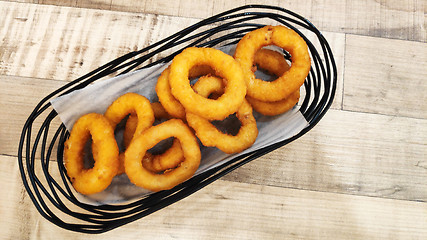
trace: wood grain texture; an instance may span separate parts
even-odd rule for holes
[[[39,102],[46,96],[53,91],[64,85],[64,81],[55,81],[51,80],[17,77],[0,75],[0,87],[1,91],[0,98],[0,125],[0,154],[4,154],[8,155],[17,156],[18,146],[22,130],[26,121],[38,102]],[[42,114],[35,122],[35,126],[40,126],[47,114]],[[59,120],[52,123],[52,127],[58,127],[60,124]],[[37,133],[33,132],[34,137]]]
[[[77,1],[79,0],[38,0],[38,3],[41,4],[54,5],[61,6],[76,7],[77,5]]]
[[[21,186],[15,157],[0,156],[0,187],[6,191],[0,197],[0,229],[5,239],[26,239],[36,235],[41,239],[118,239],[143,238],[178,239],[229,239],[230,235],[235,239],[328,239],[332,236],[337,239],[421,239],[427,235],[427,207],[425,203],[345,195],[340,194],[316,192],[232,182],[220,180],[189,197],[167,208],[115,230],[101,235],[83,235],[60,229],[41,217],[36,211],[26,193]]]
[[[146,1],[133,1],[132,4],[129,4],[129,0],[112,0],[111,2],[111,6],[109,10],[117,11],[136,12],[143,12],[147,13],[147,11],[145,11]]]
[[[8,0],[13,1],[43,3],[68,6],[73,6],[111,10],[116,10],[134,12],[142,12],[166,15],[199,18],[207,17],[220,12],[228,10],[234,7],[241,6],[248,4],[264,4],[283,7],[299,14],[305,17],[315,24],[319,29],[327,31],[357,34],[361,35],[426,42],[427,40],[425,16],[427,7],[426,2],[421,0],[371,0],[355,1],[351,0],[341,1],[325,0],[319,1],[315,0],[267,1],[242,0],[232,1],[226,4],[221,0],[210,0],[201,2],[192,0],[164,0],[158,1],[148,0],[134,1],[112,0],[83,0],[61,1],[57,2],[49,0]]]
[[[427,119],[427,114],[427,78],[427,48],[425,43],[410,42],[398,40],[393,40],[351,35],[347,35],[346,42],[344,101],[343,108],[347,110],[367,112]]]
[[[0,14],[7,17],[0,19],[0,39],[4,39],[0,44],[0,74],[63,80],[69,81],[81,76],[98,67],[114,59],[131,51],[138,50],[170,35],[196,22],[196,20],[184,18],[115,12],[87,9],[66,8],[64,7],[22,4],[0,2]],[[24,39],[20,42],[13,41],[14,39]]]
[[[304,136],[296,141],[277,150],[238,169],[225,177],[226,180],[253,183],[264,185],[279,186],[368,196],[419,201],[427,201],[427,120],[369,114],[334,110],[330,110],[317,126]]]
[[[76,3],[76,7],[86,8],[101,9],[105,9],[110,10],[111,8],[111,6],[112,0],[77,0]]]

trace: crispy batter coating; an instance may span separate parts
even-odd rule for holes
[[[291,95],[286,98],[282,100],[271,102],[267,102],[258,100],[247,96],[246,99],[253,108],[256,111],[266,116],[273,116],[281,114],[289,110],[295,106],[298,102],[300,97],[300,93],[298,89],[297,91],[293,92]]]
[[[258,135],[258,130],[256,125],[256,121],[252,113],[252,109],[246,99],[236,112],[237,117],[241,123],[241,126],[236,136],[224,133],[219,130],[208,120],[195,114],[187,113],[187,121],[190,127],[194,129],[198,138],[199,138],[203,145],[208,146],[215,147],[228,154],[240,152],[250,147],[255,141]],[[196,92],[201,95],[206,97],[214,92],[219,93],[223,92],[223,80],[212,76],[206,76],[199,79],[193,87]]]
[[[184,157],[180,142],[178,139],[174,139],[171,147],[167,149],[164,153],[154,155],[147,152],[142,161],[142,163],[144,168],[155,173],[158,173],[170,169],[177,167],[184,159]]]
[[[300,90],[298,89],[286,98],[278,101],[268,102],[270,101],[263,101],[253,98],[249,96],[246,96],[246,100],[250,103],[254,110],[264,115],[269,116],[273,116],[281,114],[287,111],[293,107],[298,101],[300,97]],[[260,68],[267,71],[271,74],[277,76],[281,76],[285,72],[290,69],[289,65],[286,61],[281,53],[268,49],[261,49],[256,52],[254,59],[254,63]]]
[[[161,74],[157,81],[156,85],[155,90],[158,96],[160,102],[164,108],[169,114],[175,118],[184,119],[185,119],[185,110],[181,103],[173,96],[171,92],[171,88],[169,82],[170,67],[167,67]]]
[[[148,153],[144,156],[143,161],[143,167],[153,172],[159,172],[176,167],[184,158],[183,154],[179,140],[174,139],[172,146],[165,151],[164,153],[155,155]],[[130,115],[126,123],[125,128],[124,135],[125,147],[127,148],[131,142],[133,135],[137,125],[138,119],[136,115]],[[172,117],[168,114],[160,103],[154,101],[151,105],[156,119],[171,119]],[[123,156],[121,159],[122,168],[124,169],[124,155],[120,155]]]
[[[130,141],[129,138],[132,139],[139,135],[148,128],[151,127],[155,119],[153,109],[151,108],[151,104],[147,98],[138,94],[134,93],[126,93],[115,100],[107,109],[104,115],[111,123],[114,130],[118,123],[127,116],[133,114],[137,116],[137,122],[135,130],[133,131],[132,138],[128,135],[124,137],[125,145]],[[122,152],[119,158],[121,163],[117,174],[120,174],[124,173],[123,162],[124,157]]]
[[[116,174],[119,166],[118,155],[119,157],[119,150],[114,137],[114,130],[109,121],[102,115],[95,113],[91,113],[81,116],[76,122],[71,130],[69,139],[65,143],[64,153],[65,161],[65,166],[69,177],[75,190],[83,194],[92,194],[100,192],[109,186],[113,178]],[[93,157],[95,162],[93,167],[89,169],[85,169],[83,159],[84,149],[85,143],[92,138],[94,148]]]
[[[310,70],[311,64],[308,48],[306,42],[294,31],[283,26],[267,26],[250,32],[241,39],[237,45],[234,57],[240,64],[243,70],[247,87],[247,95],[253,98],[263,101],[278,101],[284,99],[300,88],[304,82]],[[257,51],[263,47],[270,45],[275,45],[289,52],[291,56],[292,64],[289,70],[285,72],[274,81],[270,82],[261,80],[256,78],[254,72],[252,71],[254,62],[254,56]]]
[[[188,126],[178,119],[172,119],[152,127],[148,129],[132,141],[125,153],[125,171],[131,182],[136,185],[152,191],[157,191],[170,189],[188,179],[192,177],[198,168],[200,164],[201,155],[199,146],[196,138]],[[143,167],[142,160],[146,154],[147,150],[153,147],[161,141],[171,137],[176,137],[180,142],[184,157],[184,160],[175,168],[163,172],[162,174],[154,173]]]
[[[212,120],[222,120],[232,113],[236,112],[242,103],[246,94],[246,86],[244,81],[242,69],[236,61],[230,56],[218,50],[211,48],[202,48],[190,47],[183,51],[174,58],[170,67],[169,81],[171,88],[172,95],[184,106],[186,113],[190,112],[202,116],[207,119]],[[226,80],[226,86],[223,94],[217,99],[209,99],[194,92],[189,81],[189,73],[192,67],[199,65],[207,65],[213,68],[216,75]]]

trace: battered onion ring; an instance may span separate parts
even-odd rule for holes
[[[200,164],[201,155],[199,146],[196,138],[188,126],[178,119],[172,119],[152,127],[148,129],[143,133],[132,141],[125,153],[125,167],[126,173],[132,183],[136,185],[152,191],[157,191],[170,189],[193,176]],[[162,140],[166,139],[171,137],[175,137],[180,141],[184,157],[184,160],[175,168],[160,174],[154,173],[144,168],[142,164],[142,160],[148,149],[153,147]]]
[[[138,122],[138,118],[135,114],[131,114],[127,120],[125,125],[125,129],[123,135],[123,139],[125,148],[127,148],[132,140],[137,127]]]
[[[157,81],[156,85],[155,90],[158,96],[160,102],[166,111],[172,116],[176,118],[183,119],[185,119],[185,110],[184,108],[178,100],[172,95],[170,86],[169,81],[170,68],[168,66],[161,74]]]
[[[136,114],[131,114],[127,120],[126,122],[124,134],[123,139],[124,137],[124,144],[125,148],[129,145],[132,139],[137,127],[138,122],[138,118]],[[171,119],[172,117],[165,110],[162,105],[158,102],[154,102],[150,104],[153,111],[155,119]]]
[[[172,169],[178,166],[184,159],[184,157],[180,142],[178,139],[174,139],[171,147],[167,149],[164,153],[154,155],[147,152],[142,161],[143,167],[148,170],[156,173]]]
[[[267,26],[248,33],[241,39],[237,45],[234,57],[240,64],[243,70],[247,87],[247,95],[262,101],[276,101],[281,100],[287,97],[297,90],[304,82],[310,70],[310,66],[311,62],[306,43],[297,33],[283,26]],[[256,78],[252,70],[252,66],[254,61],[254,55],[259,49],[268,45],[275,45],[289,52],[291,56],[292,64],[290,69],[284,73],[274,81],[270,82],[264,81]]]
[[[223,133],[220,131],[208,120],[195,114],[189,113],[186,114],[188,125],[194,129],[198,138],[199,138],[203,145],[212,147],[216,147],[222,151],[229,154],[240,152],[250,147],[255,141],[258,135],[258,131],[255,118],[253,117],[251,105],[245,99],[235,114],[241,123],[239,131],[235,136]],[[222,92],[223,80],[216,77],[208,76],[199,79],[193,87],[196,92],[201,95],[207,97],[213,92]]]
[[[185,120],[185,109],[177,99],[172,95],[169,80],[170,66],[163,71],[158,79],[155,89],[161,104],[164,108],[167,113],[175,118],[179,118],[180,119]],[[190,79],[209,74],[214,74],[213,70],[210,66],[206,65],[196,65],[190,69],[189,74]]]
[[[283,75],[283,73],[289,70],[290,66],[286,61],[283,55],[280,53],[276,51],[268,49],[260,49],[255,53],[254,58],[254,64],[255,64],[260,68],[267,71],[271,74],[276,75],[274,76],[279,76]]]
[[[275,116],[283,113],[287,111],[293,107],[298,103],[300,97],[300,93],[298,89],[297,91],[293,92],[291,95],[284,99],[279,101],[270,102],[266,102],[255,99],[250,97],[246,97],[246,99],[250,104],[253,108],[256,111],[266,116]]]
[[[79,118],[73,126],[69,138],[65,143],[64,153],[65,161],[65,166],[69,177],[75,190],[83,194],[92,194],[100,192],[107,188],[116,174],[119,164],[118,160],[119,150],[114,137],[114,130],[109,121],[102,115],[95,113],[90,113]],[[94,163],[93,169],[84,169],[83,154],[85,144],[92,135],[93,146],[97,146],[93,152]],[[97,150],[102,148],[102,152]]]
[[[191,79],[206,75],[215,75],[215,71],[213,70],[211,66],[207,65],[195,65],[190,69],[188,77]]]
[[[211,75],[207,75],[199,78],[199,79],[192,87],[194,91],[195,92],[200,95],[204,97],[208,97],[212,94],[218,95],[222,95],[224,92],[225,85],[224,80],[223,80]]]
[[[135,131],[133,133],[132,139],[141,134],[145,130],[150,127],[151,127],[155,119],[153,109],[152,111],[151,105],[148,99],[138,94],[134,93],[126,93],[115,100],[107,109],[104,115],[111,123],[114,130],[118,123],[128,115],[136,114],[138,121]],[[121,174],[124,173],[123,163],[124,157],[122,152],[119,157],[120,165],[117,174]]]
[[[172,146],[163,153],[154,155],[147,152],[143,160],[143,167],[153,172],[159,172],[167,170],[176,167],[184,158],[179,140],[174,139]],[[124,138],[125,147],[127,148],[132,140],[133,134],[136,128],[138,120],[137,116],[132,114],[129,117],[125,125]],[[165,110],[160,103],[154,101],[151,105],[156,119],[170,119],[172,118]],[[124,172],[124,165],[122,168]],[[123,154],[120,155],[124,158]]]
[[[200,48],[190,47],[183,51],[174,58],[170,67],[169,83],[171,87],[171,91],[173,95],[184,107],[187,113],[190,112],[202,116],[207,119],[212,120],[222,120],[232,113],[236,112],[242,103],[246,94],[246,85],[244,81],[242,69],[236,61],[230,56],[218,50],[211,48]],[[211,66],[214,70],[216,75],[226,80],[227,84],[223,95],[216,100],[205,98],[194,92],[189,83],[189,72],[192,67],[198,65],[206,65]]]
[[[277,101],[271,102],[261,101],[251,97],[247,96],[246,98],[248,102],[252,105],[253,109],[262,114],[268,116],[273,116],[281,114],[287,111],[293,107],[298,102],[300,95],[299,89],[284,99]],[[290,69],[289,65],[286,61],[281,53],[268,49],[259,49],[255,55],[254,59],[254,63],[262,69],[268,71],[268,72],[277,76],[281,76],[285,72]]]
[[[155,118],[158,119],[169,119],[173,118],[164,108],[161,104],[162,103],[157,102],[153,102],[152,104],[151,102],[151,106],[153,110]]]

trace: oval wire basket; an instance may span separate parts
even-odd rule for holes
[[[18,151],[18,163],[23,183],[36,208],[43,217],[62,228],[82,233],[102,233],[134,221],[150,214],[188,196],[243,165],[265,154],[285,145],[302,136],[317,124],[331,105],[335,93],[337,78],[337,70],[330,46],[322,34],[306,19],[288,10],[278,7],[262,5],[247,5],[227,11],[201,21],[154,44],[138,51],[131,52],[112,61],[56,90],[41,100],[30,115],[23,128]],[[284,25],[300,34],[307,43],[312,61],[311,69],[303,88],[305,92],[299,110],[309,124],[295,136],[234,158],[194,177],[170,190],[157,192],[123,204],[107,204],[97,205],[81,202],[74,194],[63,163],[63,145],[69,134],[63,123],[57,129],[51,129],[52,121],[59,116],[52,108],[50,100],[82,88],[94,82],[110,77],[168,62],[185,48],[192,46],[203,47],[216,47],[237,43],[246,33],[266,25],[263,21],[271,25]],[[310,40],[303,32],[310,34],[315,38]],[[290,56],[285,53],[285,57],[289,60]],[[57,149],[56,158],[52,157]]]

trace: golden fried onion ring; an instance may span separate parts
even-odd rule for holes
[[[173,95],[184,107],[187,113],[190,112],[202,116],[207,119],[212,120],[222,120],[232,113],[236,112],[242,103],[246,94],[246,86],[243,77],[243,73],[241,68],[237,62],[230,56],[218,50],[211,48],[202,48],[190,47],[183,51],[174,58],[170,67],[169,82],[171,87],[171,91]],[[213,68],[216,75],[225,79],[227,83],[223,94],[216,100],[205,98],[194,92],[189,81],[189,73],[191,68],[198,65],[207,65]]]
[[[243,151],[251,146],[255,141],[258,135],[258,131],[255,118],[253,116],[250,104],[245,99],[235,114],[241,123],[239,131],[235,136],[223,133],[219,130],[208,120],[195,114],[189,113],[186,114],[188,125],[194,129],[198,138],[199,138],[203,145],[212,147],[216,147],[222,151],[229,154]],[[206,77],[201,77],[193,87],[196,93],[206,97],[214,92],[221,93],[223,85],[223,80],[212,76],[204,76]]]
[[[131,139],[139,135],[145,130],[150,127],[151,127],[155,119],[153,109],[152,111],[151,105],[148,99],[136,93],[126,93],[115,100],[107,109],[104,115],[111,123],[114,130],[118,123],[127,116],[133,114],[137,116],[138,121],[135,129],[133,132]],[[124,173],[123,163],[124,157],[122,152],[119,157],[120,164],[117,175]],[[125,143],[131,141],[129,136],[124,136]]]
[[[129,145],[133,137],[137,127],[138,123],[138,118],[136,114],[131,114],[127,120],[126,122],[124,134],[123,139],[124,137],[124,145],[126,149]],[[155,119],[171,119],[172,117],[165,110],[162,105],[158,102],[152,102],[151,105],[154,115]]]
[[[287,111],[293,107],[298,103],[300,97],[300,93],[298,89],[297,91],[293,92],[291,95],[286,98],[282,100],[271,102],[266,102],[258,100],[254,98],[248,97],[246,97],[246,99],[250,104],[253,108],[256,111],[266,116],[275,116],[283,113]]]
[[[154,154],[146,153],[142,161],[143,167],[148,170],[156,173],[172,169],[178,166],[184,159],[184,157],[180,142],[178,139],[174,139],[171,147],[167,149],[164,153],[160,154]]]
[[[283,55],[283,54],[280,53],[276,51],[269,49],[268,49],[263,48],[258,50],[255,54],[254,59],[254,64],[255,64],[260,68],[267,71],[271,74],[276,75],[274,76],[279,76],[283,75],[283,73],[289,70],[290,66],[286,61]]]
[[[300,91],[298,89],[285,99],[271,102],[261,101],[251,97],[247,96],[246,99],[251,105],[253,109],[262,114],[268,116],[273,116],[281,114],[287,111],[293,107],[298,102],[300,95]],[[254,59],[254,63],[260,68],[267,71],[272,74],[276,76],[281,76],[285,72],[290,69],[289,65],[286,61],[281,53],[268,49],[259,49],[255,55]]]
[[[147,152],[143,159],[143,167],[153,172],[159,172],[167,170],[176,167],[184,158],[179,140],[174,139],[172,146],[163,153],[154,155]],[[138,120],[137,116],[132,114],[129,117],[125,125],[124,138],[125,147],[128,147],[133,137],[133,134],[136,128]],[[171,119],[172,117],[168,114],[160,103],[154,101],[151,105],[156,119]],[[124,161],[124,155],[123,158]],[[123,164],[123,162],[120,163]],[[124,171],[124,165],[123,168]]]
[[[76,122],[71,130],[69,139],[65,143],[64,154],[66,171],[69,177],[75,190],[83,194],[92,194],[100,192],[107,188],[116,174],[119,166],[118,156],[119,150],[114,137],[114,130],[110,123],[103,115],[95,113],[92,113],[81,116]],[[83,156],[84,146],[91,136],[94,148],[93,157],[95,162],[93,168],[89,169],[84,168]],[[97,150],[102,149],[102,151]]]
[[[125,153],[125,167],[126,173],[132,183],[136,185],[152,191],[157,191],[170,189],[193,176],[200,164],[201,155],[199,146],[196,138],[188,126],[178,119],[172,119],[152,127],[148,129],[132,141]],[[176,137],[180,142],[184,157],[184,159],[176,168],[166,171],[162,174],[154,173],[144,168],[142,164],[142,160],[148,150],[161,141],[171,137]]]
[[[179,118],[180,119],[185,120],[185,109],[177,99],[172,95],[170,87],[169,80],[170,66],[162,72],[157,81],[155,89],[161,104],[167,113],[175,118]],[[213,70],[210,66],[206,65],[196,65],[190,69],[189,76],[190,79],[209,74],[214,74]]]
[[[289,96],[298,89],[304,82],[310,70],[311,63],[307,45],[303,39],[294,31],[283,26],[267,26],[248,33],[241,39],[237,45],[234,57],[240,64],[243,70],[247,87],[247,95],[262,101],[276,101],[281,100]],[[256,78],[252,68],[254,61],[254,55],[258,50],[267,45],[275,45],[289,52],[291,56],[292,64],[290,69],[284,73],[274,81],[270,82],[264,81]]]
[[[172,95],[170,86],[169,81],[170,68],[168,66],[161,74],[157,81],[156,85],[155,90],[158,96],[160,102],[166,111],[172,116],[176,118],[183,119],[185,119],[185,110],[184,108],[178,100]]]

